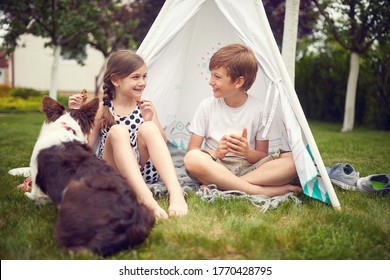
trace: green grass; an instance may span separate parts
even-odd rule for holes
[[[201,259],[273,259],[282,260],[297,259],[318,260],[339,259],[390,259],[390,195],[345,191],[335,186],[336,193],[342,208],[340,212],[329,206],[304,196],[301,205],[296,205],[291,201],[283,203],[276,209],[262,213],[247,201],[238,199],[218,200],[212,204],[203,201],[193,193],[188,194],[188,202],[191,211],[187,216],[158,222],[146,242],[135,249],[121,252],[107,259],[139,259],[144,260],[167,259]],[[0,128],[2,132],[0,140],[0,182],[0,259],[100,259],[90,253],[76,254],[67,253],[54,241],[54,226],[56,218],[56,210],[52,204],[37,206],[29,200],[16,187],[24,178],[7,175],[8,170],[17,167],[28,166],[31,152],[43,120],[43,114],[0,115]],[[364,128],[356,128],[352,133],[339,133],[341,125],[317,122],[311,122],[310,125],[326,166],[330,166],[338,162],[349,162],[364,176],[376,173],[390,173],[390,132],[377,131]],[[164,198],[159,201],[166,209],[168,200]]]

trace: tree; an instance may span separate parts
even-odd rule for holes
[[[102,13],[98,15],[98,23],[101,28],[95,30],[89,38],[89,44],[94,48],[100,51],[103,55],[106,61],[111,53],[119,49],[136,49],[140,45],[161,8],[164,3],[164,0],[154,0],[153,2],[149,0],[133,0],[130,4],[124,5],[118,3],[112,4],[110,0],[99,1],[98,5],[102,8]],[[95,93],[97,96],[102,84],[102,75],[105,68],[105,62],[95,78]]]
[[[102,77],[105,67],[106,62],[111,53],[119,49],[136,49],[136,44],[132,32],[138,25],[139,20],[134,17],[130,8],[126,5],[122,5],[119,3],[108,0],[103,1],[97,1],[96,4],[102,10],[100,14],[96,15],[98,24],[100,28],[97,28],[93,30],[88,38],[88,43],[94,48],[102,53],[105,61],[95,77],[95,94],[97,97],[102,84]]]
[[[299,14],[299,10],[300,0],[286,0],[286,7],[284,24],[283,35],[282,52],[282,56],[292,83],[294,84],[295,72],[295,63],[296,51],[297,37]]]
[[[136,18],[138,20],[138,24],[136,28],[131,31],[137,44],[137,48],[139,47],[149,30],[164,4],[165,0],[133,0],[129,5],[133,18]]]
[[[59,59],[61,54],[66,54],[71,58],[82,64],[86,56],[86,48],[89,34],[97,28],[96,15],[102,13],[98,6],[87,0],[21,0],[17,1],[11,0],[1,0],[0,6],[3,16],[0,20],[0,25],[6,32],[3,38],[3,47],[8,55],[12,53],[18,45],[18,38],[24,34],[30,34],[48,39],[44,46],[53,48],[53,61],[51,75],[50,96],[56,99],[57,95],[57,76]]]
[[[324,25],[329,34],[344,48],[351,52],[350,61],[350,65],[345,104],[342,132],[353,131],[355,113],[355,108],[357,84],[359,75],[360,57],[363,54],[378,41],[389,39],[388,24],[390,19],[389,4],[389,0],[342,0],[324,1],[312,0],[325,20]]]

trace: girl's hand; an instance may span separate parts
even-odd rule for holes
[[[139,106],[142,116],[145,121],[152,121],[154,116],[155,116],[155,110],[152,101],[148,99],[142,99],[139,104]]]
[[[81,93],[77,94],[76,94],[69,96],[68,103],[68,108],[73,109],[79,109],[84,102],[85,104],[85,102],[87,98],[86,92],[84,89]]]
[[[227,139],[227,146],[228,152],[230,152],[242,157],[246,158],[250,151],[250,148],[247,139],[247,130],[245,127],[241,136],[232,134],[230,135],[225,136]]]

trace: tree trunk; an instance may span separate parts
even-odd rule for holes
[[[106,69],[106,65],[108,60],[108,57],[105,57],[104,60],[104,62],[99,72],[95,78],[95,96],[98,97],[99,93],[99,91],[103,83],[103,81],[104,77],[103,77],[105,69]]]
[[[58,68],[61,51],[61,46],[55,46],[54,49],[53,56],[53,60],[51,72],[50,92],[49,94],[53,99],[57,99],[57,84]]]
[[[341,131],[344,132],[352,131],[353,130],[355,114],[355,109],[356,93],[359,71],[359,54],[352,52],[350,59],[350,68],[347,87],[344,116],[343,126]]]
[[[292,83],[294,86],[295,72],[295,66],[296,50],[297,38],[299,15],[299,10],[300,0],[286,0],[286,4],[285,15],[283,36],[282,49],[282,56]]]

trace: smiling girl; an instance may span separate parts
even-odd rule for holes
[[[104,75],[103,96],[103,101],[100,105],[92,132],[89,136],[88,142],[91,147],[98,145],[98,157],[103,159],[123,176],[134,191],[139,201],[147,206],[154,212],[157,219],[164,219],[170,216],[182,216],[188,214],[188,207],[181,187],[178,181],[175,169],[166,142],[166,136],[159,122],[154,106],[150,100],[141,98],[143,92],[147,83],[147,68],[142,58],[133,52],[126,50],[119,50],[112,54],[107,63],[107,68]],[[168,213],[158,205],[146,183],[157,182],[160,176],[167,188],[169,195],[169,204]],[[69,98],[69,106],[74,108],[79,106],[80,96],[74,95]]]

